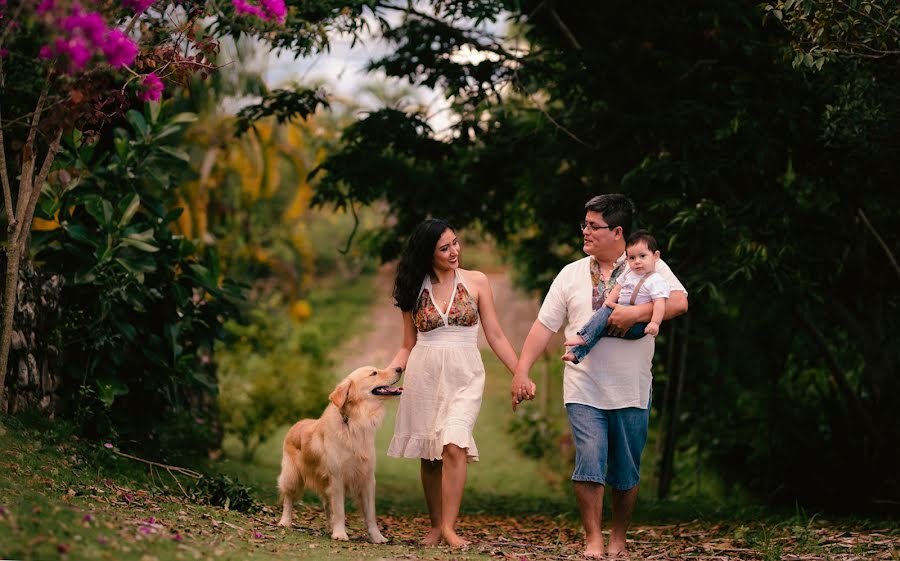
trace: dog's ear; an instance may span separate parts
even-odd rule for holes
[[[340,409],[344,406],[348,399],[353,388],[354,381],[349,379],[341,382],[330,395],[329,398],[334,405]]]

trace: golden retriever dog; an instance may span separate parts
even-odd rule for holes
[[[403,389],[393,386],[401,378],[402,368],[382,369],[366,366],[355,370],[339,383],[330,395],[330,402],[319,419],[307,419],[296,422],[284,438],[281,473],[278,478],[278,485],[283,501],[283,511],[279,525],[290,528],[294,502],[302,497],[304,489],[314,490],[321,498],[334,540],[348,540],[345,523],[344,496],[349,495],[361,510],[370,539],[374,543],[384,543],[388,541],[379,531],[375,514],[375,434],[384,417],[384,400],[399,395]]]

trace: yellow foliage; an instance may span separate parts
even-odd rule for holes
[[[51,231],[60,228],[60,224],[58,218],[59,210],[57,210],[54,215],[53,220],[47,220],[36,217],[33,220],[32,227],[32,231]]]
[[[311,306],[307,300],[296,300],[290,307],[290,316],[297,322],[303,321],[311,317]]]

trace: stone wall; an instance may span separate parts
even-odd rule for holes
[[[28,410],[38,410],[51,418],[57,413],[61,404],[58,394],[61,383],[61,369],[62,347],[57,326],[61,316],[59,302],[64,279],[61,275],[43,273],[35,269],[31,262],[25,261],[20,268],[18,282],[16,307],[6,381],[5,401],[0,406],[4,412],[13,413]],[[5,272],[5,254],[0,254],[0,264]]]

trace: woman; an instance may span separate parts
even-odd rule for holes
[[[429,219],[418,225],[409,239],[399,264],[393,295],[402,313],[403,329],[403,344],[391,363],[391,367],[404,367],[406,373],[393,436],[388,452],[392,457],[421,458],[420,472],[431,523],[430,530],[422,541],[423,545],[437,545],[443,541],[452,547],[463,547],[469,544],[455,533],[455,529],[467,473],[467,462],[479,460],[472,432],[481,405],[485,373],[477,343],[478,323],[482,325],[488,344],[512,373],[518,357],[498,323],[489,281],[483,273],[459,268],[460,242],[454,230],[445,220]]]

